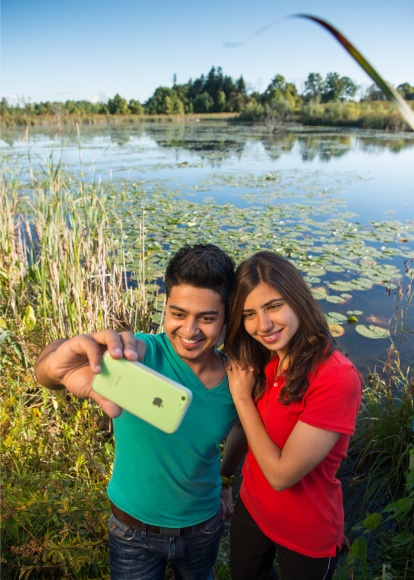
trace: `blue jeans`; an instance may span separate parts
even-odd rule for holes
[[[129,527],[110,514],[108,543],[109,547],[111,580],[164,580],[166,565],[168,561],[177,580],[212,580],[212,571],[217,555],[221,538],[224,531],[224,524],[220,511],[206,522],[204,526],[193,533],[181,537],[167,536],[150,533],[140,529]]]

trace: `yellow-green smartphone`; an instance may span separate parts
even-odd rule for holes
[[[94,391],[145,421],[167,433],[172,433],[178,429],[192,400],[192,394],[189,389],[138,362],[132,362],[125,359],[113,359],[107,351],[102,358],[101,372],[94,377],[92,387]]]

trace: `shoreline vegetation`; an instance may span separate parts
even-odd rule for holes
[[[149,275],[148,262],[152,251],[145,233],[149,223],[136,217],[133,251],[127,244],[127,234],[119,210],[119,194],[104,183],[87,183],[81,175],[69,175],[57,164],[52,163],[33,172],[30,183],[20,180],[18,166],[13,172],[5,169],[0,188],[0,401],[1,451],[2,455],[1,576],[6,580],[29,580],[62,578],[85,579],[108,579],[107,524],[109,505],[106,490],[114,454],[114,444],[110,421],[92,401],[75,399],[65,392],[50,392],[35,381],[34,361],[45,344],[56,338],[111,327],[117,329],[130,328],[150,332],[162,329],[164,298],[154,287],[154,275]],[[413,303],[414,264],[412,260],[405,265],[408,283],[395,294],[395,313],[393,317],[387,361],[364,376],[364,395],[356,433],[339,477],[343,482],[346,513],[346,534],[349,550],[343,553],[335,580],[364,579],[410,580],[414,575],[414,536],[412,526],[414,507],[414,445],[413,441],[414,379],[412,368],[405,368],[399,356],[398,346],[403,335],[412,331],[406,328],[407,314]],[[227,535],[222,542],[215,570],[215,580],[230,580],[228,564],[228,539]]]
[[[297,123],[308,126],[348,127],[392,131],[407,131],[411,129],[388,98],[375,83],[362,93],[360,87],[351,79],[336,72],[329,72],[324,79],[319,73],[309,73],[301,93],[294,83],[288,82],[281,74],[276,74],[263,92],[250,90],[242,76],[236,80],[224,74],[221,68],[213,66],[208,74],[179,85],[174,78],[172,87],[159,86],[145,103],[133,98],[128,100],[118,94],[105,101],[96,102],[67,100],[63,102],[47,102],[34,103],[22,99],[13,105],[3,98],[0,103],[0,127],[27,126],[102,124],[128,124],[151,120],[183,121],[183,120],[220,119],[265,124],[269,130],[278,131],[288,123]],[[412,109],[414,105],[414,87],[404,81],[396,87],[396,91]]]
[[[240,113],[232,113],[144,114],[139,115],[135,114],[81,114],[53,113],[34,115],[22,114],[14,116],[2,115],[0,119],[0,128],[22,128],[39,127],[59,129],[80,126],[96,126],[111,125],[130,126],[144,122],[163,123],[195,123],[207,121],[239,122],[263,126],[270,132],[275,132],[287,130],[293,125],[305,128],[353,128],[367,130],[377,130],[389,132],[411,132],[411,129],[391,103],[378,102],[362,103],[349,102],[343,103],[311,103],[303,107],[301,111],[296,113],[282,114],[266,111],[252,107],[248,107]]]

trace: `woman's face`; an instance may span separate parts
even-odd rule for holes
[[[243,322],[247,333],[264,346],[271,351],[277,353],[281,360],[287,353],[289,344],[299,327],[299,318],[278,291],[264,282],[261,282],[246,298],[243,308]]]

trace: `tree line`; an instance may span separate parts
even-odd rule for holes
[[[0,104],[1,117],[55,115],[59,114],[87,116],[92,115],[152,115],[220,113],[244,113],[253,117],[273,113],[281,117],[293,112],[310,103],[350,102],[355,100],[360,87],[351,79],[336,72],[330,72],[324,78],[318,73],[309,73],[304,85],[304,90],[300,93],[295,84],[287,81],[283,75],[277,73],[263,92],[248,90],[243,76],[235,80],[230,76],[223,74],[222,68],[213,66],[208,74],[178,85],[174,74],[172,87],[161,86],[157,88],[149,99],[143,103],[136,99],[128,100],[118,94],[104,102],[93,103],[87,100],[58,102],[49,101],[36,103],[27,102],[13,105],[3,98]],[[374,83],[365,92],[359,101],[387,101],[386,97]],[[405,82],[396,87],[405,100],[414,100],[414,87]]]

